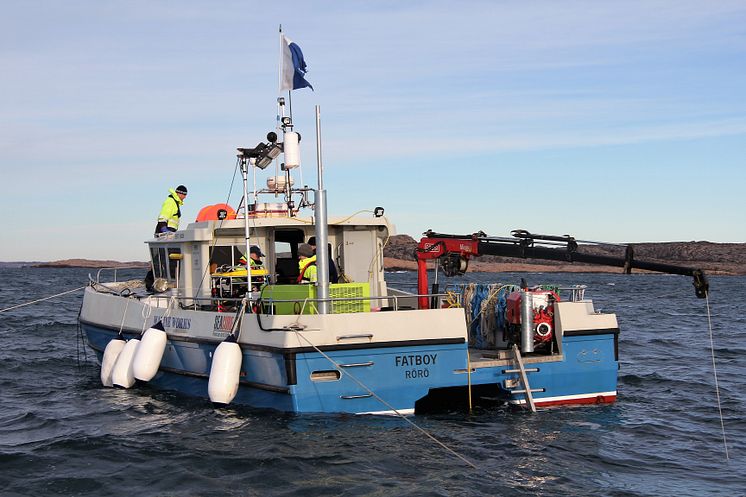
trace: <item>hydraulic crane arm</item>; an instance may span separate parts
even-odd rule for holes
[[[568,236],[544,235],[533,234],[524,230],[513,230],[511,238],[487,236],[483,231],[469,235],[456,235],[436,233],[427,230],[417,247],[418,273],[418,292],[421,296],[427,292],[427,282],[426,261],[430,259],[439,259],[441,267],[447,276],[463,274],[472,256],[489,255],[528,259],[551,260],[571,263],[576,262],[623,268],[628,275],[634,269],[639,269],[693,277],[696,297],[703,298],[707,295],[709,284],[704,273],[701,269],[634,259],[633,246],[626,246],[625,257],[618,257],[586,253],[579,250],[580,246],[576,238]],[[427,298],[420,297],[420,308],[427,308]]]

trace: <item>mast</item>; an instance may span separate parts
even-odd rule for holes
[[[250,231],[249,224],[248,201],[248,170],[250,163],[252,166],[256,159],[250,158],[241,161],[241,167],[243,182],[243,193],[244,197],[243,206],[245,242],[245,253],[247,273],[248,292],[251,293],[252,285],[252,279],[250,259]]]
[[[323,178],[323,165],[321,151],[320,107],[315,105],[316,131],[317,165],[318,186],[315,195],[315,226],[316,246],[317,288],[318,308],[319,314],[326,314],[330,313],[329,291],[329,276],[328,239],[326,190],[324,189]]]
[[[281,93],[282,84],[283,66],[283,48],[282,31],[282,27],[280,23],[279,28],[278,44],[279,50],[279,57],[280,63],[278,66],[278,93]]]

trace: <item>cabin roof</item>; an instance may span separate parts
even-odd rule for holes
[[[227,234],[240,229],[242,234],[244,227],[244,218],[220,221],[216,220],[193,222],[184,229],[176,232],[163,234],[156,239],[147,240],[146,243],[165,243],[212,240],[214,231],[218,229]],[[386,227],[390,235],[395,234],[395,227],[389,223],[385,217],[375,217],[369,214],[365,215],[356,214],[349,216],[328,216],[328,223],[329,227],[338,226],[347,226],[351,227],[372,228],[381,226]],[[313,227],[314,217],[295,216],[297,217],[258,217],[249,219],[250,230],[272,227],[280,228],[291,227]]]

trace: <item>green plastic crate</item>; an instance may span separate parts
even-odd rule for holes
[[[355,298],[362,298],[362,300],[336,300],[332,302],[332,314],[364,312],[370,312],[371,304],[369,299],[370,295],[370,285],[367,283],[344,283],[330,284],[330,297],[334,299]]]
[[[294,285],[267,285],[262,289],[261,296],[265,306],[264,312],[282,315],[289,315],[302,314],[317,314],[317,304],[312,300],[316,298],[316,286],[308,284],[296,284]],[[335,299],[344,299],[332,301],[332,313],[337,314],[370,311],[370,287],[368,283],[340,283],[338,284],[330,284],[330,298]],[[363,300],[343,300],[346,298],[360,298]],[[273,311],[269,308],[270,304],[274,308]]]

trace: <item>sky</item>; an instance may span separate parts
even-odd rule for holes
[[[54,260],[71,258],[147,260],[146,244],[168,190],[182,183],[189,188],[181,223],[193,221],[201,207],[229,200],[235,208],[241,195],[238,182],[232,186],[236,147],[253,147],[276,127],[279,51],[278,27],[302,48],[313,88],[292,91],[293,118],[302,139],[303,183],[316,186],[315,105],[320,107],[324,177],[330,217],[382,206],[399,233],[419,237],[424,230],[507,236],[512,228],[610,242],[692,241],[746,242],[746,1],[604,1],[411,1],[345,2],[5,0],[0,25],[0,209],[5,215],[0,261]]]

